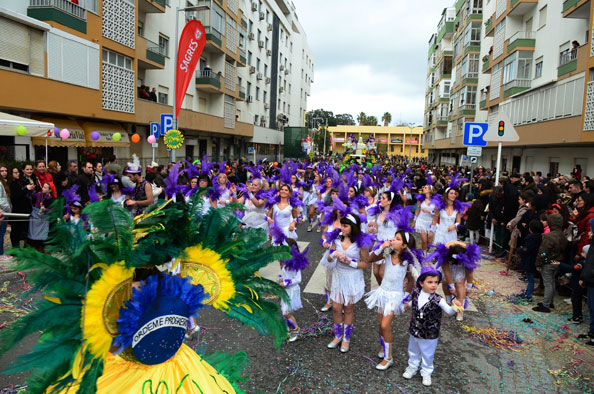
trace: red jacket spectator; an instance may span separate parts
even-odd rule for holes
[[[580,256],[584,246],[589,245],[591,241],[590,234],[592,233],[590,225],[590,220],[594,218],[594,207],[589,208],[586,212],[584,216],[576,222],[578,229],[578,234],[581,236],[576,246],[576,253]]]
[[[37,190],[41,191],[43,186],[45,183],[49,183],[52,191],[53,198],[57,198],[57,193],[56,188],[53,182],[53,178],[51,174],[46,172],[47,173],[42,174],[35,170],[34,174],[35,174],[37,179],[36,184]]]

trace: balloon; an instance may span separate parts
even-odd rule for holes
[[[59,134],[62,139],[68,139],[70,135],[70,133],[68,129],[65,128],[61,130]]]
[[[16,129],[16,133],[20,136],[25,136],[27,132],[27,128],[25,126],[19,125]]]
[[[55,137],[59,137],[60,135],[60,129],[59,131],[58,127],[54,127],[53,132],[53,133]]]
[[[94,130],[91,134],[91,138],[93,141],[97,141],[100,137],[100,136],[99,132],[95,131]]]
[[[117,132],[112,135],[112,139],[117,142],[118,140],[119,142],[121,138],[121,134],[118,132]]]
[[[132,135],[131,140],[133,143],[137,143],[140,142],[141,139],[139,134],[136,133]]]
[[[148,136],[147,141],[148,143],[152,144],[156,142],[156,137],[152,134]]]

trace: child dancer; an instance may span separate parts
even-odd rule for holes
[[[381,350],[377,356],[384,359],[375,367],[379,370],[387,370],[394,362],[392,356],[392,348],[393,338],[391,330],[391,324],[395,316],[403,312],[402,302],[412,291],[414,281],[409,267],[415,262],[410,251],[415,245],[415,240],[412,234],[399,230],[391,241],[385,241],[370,257],[370,263],[382,260],[385,267],[381,285],[367,294],[366,302],[368,309],[377,308],[378,314]],[[405,294],[403,287],[405,278],[407,281],[407,288]]]
[[[405,303],[405,310],[412,309],[412,316],[409,328],[408,366],[403,374],[404,378],[411,379],[416,373],[420,365],[423,386],[432,386],[431,375],[434,369],[433,361],[441,326],[442,311],[451,316],[458,310],[462,309],[462,304],[457,300],[453,301],[456,309],[449,306],[441,296],[435,293],[441,278],[441,273],[431,266],[422,267],[421,273],[417,280],[417,284],[410,297],[410,303]]]
[[[349,351],[349,346],[353,331],[354,313],[354,305],[363,297],[365,286],[363,270],[369,266],[368,258],[372,240],[370,236],[361,232],[361,219],[355,214],[349,214],[340,220],[342,236],[334,242],[328,257],[328,261],[334,260],[336,267],[333,271],[332,286],[330,297],[332,303],[335,338],[326,347],[333,349],[340,345],[340,350],[343,354]]]
[[[306,256],[309,247],[301,254],[298,248],[297,243],[294,239],[286,238],[287,243],[291,248],[291,260],[280,262],[281,270],[278,281],[279,284],[284,287],[288,295],[290,302],[289,304],[281,300],[281,311],[285,319],[289,328],[289,342],[293,342],[297,340],[300,332],[300,329],[292,312],[302,308],[302,304],[300,295],[301,271],[309,266],[309,262]]]

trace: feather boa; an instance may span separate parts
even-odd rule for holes
[[[447,262],[447,259],[449,251],[448,247],[444,244],[439,244],[437,245],[429,245],[429,247],[435,247],[435,250],[426,257],[425,261],[428,262],[434,260],[438,260],[434,267],[437,269]]]
[[[432,197],[431,203],[435,204],[436,208],[437,209],[441,210],[445,209],[446,204],[442,197],[438,194],[437,194]],[[454,203],[454,210],[462,214],[471,206],[471,204],[459,201],[460,200],[455,200]]]
[[[403,253],[403,261],[407,261],[409,265],[415,265],[415,263],[421,266],[425,258],[423,251],[419,249],[410,248],[406,248],[408,249]]]
[[[341,233],[341,229],[337,228],[330,232],[327,232],[323,233],[323,237],[325,237],[326,238],[321,238],[319,242],[320,245],[323,245],[323,243],[333,244],[339,237]]]
[[[467,244],[466,247],[466,252],[457,256],[456,260],[465,267],[464,268],[472,272],[479,266],[478,262],[479,262],[481,258],[481,254],[480,247],[476,244]]]
[[[360,194],[358,194],[349,201],[349,203],[353,208],[357,210],[366,208],[369,204],[369,203],[367,199],[364,195]]]
[[[303,253],[299,252],[297,245],[292,245],[290,253],[293,259],[285,261],[282,261],[282,263],[286,268],[287,270],[296,271],[300,271],[308,267],[309,267],[310,263],[306,255],[308,254],[309,248],[308,246]]]
[[[360,249],[367,248],[365,249],[370,249],[373,245],[377,238],[373,235],[362,232],[361,232],[354,240],[357,245]]]

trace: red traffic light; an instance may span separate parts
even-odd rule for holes
[[[499,127],[504,127],[504,123],[505,125],[504,121],[500,121],[499,123]]]

